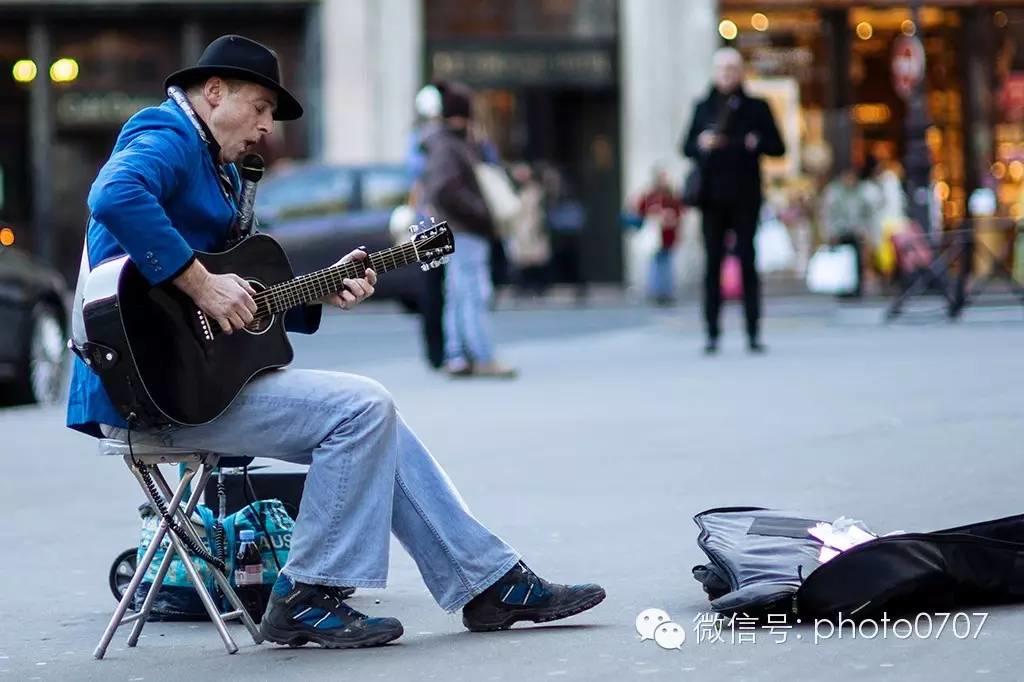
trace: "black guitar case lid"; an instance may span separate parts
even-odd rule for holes
[[[1024,514],[932,532],[899,534],[875,538],[844,551],[823,564],[818,561],[822,543],[807,531],[823,520],[792,512],[755,507],[712,508],[693,517],[700,530],[697,543],[711,561],[693,568],[693,574],[708,593],[714,613],[763,617],[769,614],[785,614],[807,620],[814,618],[866,618],[882,613],[941,611],[984,604],[1008,603],[1024,600]]]

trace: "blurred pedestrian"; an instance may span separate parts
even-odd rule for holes
[[[680,199],[674,191],[667,170],[655,167],[652,187],[638,199],[635,210],[641,220],[656,220],[659,234],[658,246],[652,257],[648,285],[648,294],[652,301],[659,305],[671,305],[674,301],[673,255],[678,238],[684,208]]]
[[[587,295],[587,286],[582,263],[583,236],[586,223],[586,211],[581,201],[577,198],[565,177],[555,166],[546,166],[542,173],[545,203],[545,216],[552,247],[552,265],[554,270],[567,283],[574,285],[577,304],[585,303]]]
[[[890,160],[878,160],[872,155],[868,155],[862,175],[862,182],[872,208],[873,222],[870,238],[870,244],[873,255],[870,262],[884,280],[895,275],[896,255],[892,239],[904,229],[907,221],[907,201],[898,169],[898,165]]]
[[[472,116],[471,89],[458,83],[437,84],[442,100],[443,125],[429,133],[422,141],[428,156],[422,179],[425,199],[439,217],[447,220],[455,235],[455,251],[446,269],[444,321],[446,370],[453,376],[492,376],[511,378],[517,374],[514,370],[499,363],[496,359],[490,323],[489,300],[494,292],[489,271],[491,242],[495,235],[495,227],[474,173],[474,165],[480,161],[477,151],[469,140],[469,126]]]
[[[864,251],[869,243],[871,230],[875,220],[871,193],[865,183],[861,181],[856,170],[851,167],[845,167],[826,185],[823,195],[821,213],[822,237],[826,242],[836,245],[849,245],[854,248],[856,256],[856,286],[850,296],[857,297],[862,296],[864,275],[863,271]]]
[[[426,152],[423,146],[423,139],[434,129],[439,128],[442,124],[442,105],[440,91],[432,84],[427,84],[418,91],[414,99],[414,105],[416,116],[416,121],[409,137],[406,156],[406,165],[409,172],[415,180],[419,180],[426,166]]]
[[[703,233],[707,262],[704,292],[704,309],[707,338],[705,353],[717,353],[720,332],[719,317],[721,304],[720,271],[725,252],[726,233],[735,235],[735,250],[742,267],[743,296],[749,349],[753,352],[764,352],[759,333],[761,306],[760,283],[755,262],[754,240],[762,198],[760,155],[779,156],[786,152],[768,103],[747,94],[743,87],[743,59],[734,48],[720,48],[713,56],[713,86],[707,97],[696,105],[691,125],[682,145],[682,152],[694,161],[700,174],[700,190],[697,202],[703,213]]]
[[[424,138],[442,127],[442,107],[441,94],[435,86],[428,84],[419,90],[414,101],[419,122],[410,136],[406,162],[407,168],[413,179],[412,189],[409,202],[421,220],[431,216],[425,200],[421,179],[426,164],[426,154],[423,144]],[[429,365],[436,370],[444,366],[444,337],[443,318],[444,296],[444,265],[422,272],[422,285],[418,299],[423,344]]]
[[[526,163],[518,163],[512,167],[512,177],[518,187],[518,193],[521,204],[519,217],[514,223],[507,250],[511,261],[516,268],[518,293],[542,296],[546,291],[548,283],[547,270],[551,256],[551,248],[544,217],[544,196],[543,189],[530,165]]]

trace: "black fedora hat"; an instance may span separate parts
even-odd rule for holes
[[[196,65],[177,71],[166,78],[164,87],[176,86],[186,88],[213,76],[237,79],[261,85],[277,93],[278,97],[277,107],[273,116],[274,120],[295,120],[302,116],[303,110],[296,98],[281,85],[280,70],[276,54],[264,45],[250,39],[236,35],[225,35],[214,40],[204,51]]]

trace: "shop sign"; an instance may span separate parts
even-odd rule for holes
[[[599,47],[561,48],[525,48],[517,46],[487,48],[474,47],[438,47],[432,50],[430,62],[433,79],[461,81],[471,85],[499,87],[504,86],[556,85],[609,86],[614,84],[614,59],[612,50]]]
[[[161,100],[153,97],[136,95],[119,92],[69,92],[61,94],[57,99],[55,109],[57,125],[72,127],[118,127],[134,114],[145,107],[159,105]]]
[[[809,77],[811,70],[814,65],[814,55],[810,49],[803,47],[779,47],[768,46],[755,48],[752,53],[751,64],[756,72],[762,76],[793,76],[803,80]]]
[[[893,47],[892,66],[893,84],[896,91],[902,98],[907,99],[915,88],[922,80],[925,70],[925,53],[920,40],[915,36],[900,35],[895,41]]]

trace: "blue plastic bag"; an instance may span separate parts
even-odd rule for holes
[[[294,522],[279,499],[258,501],[225,518],[226,560],[228,578],[234,586],[232,566],[240,532],[247,529],[254,531],[263,561],[263,585],[267,597],[278,575],[278,564],[284,566],[289,552]],[[174,556],[148,619],[154,621],[181,620],[208,620],[208,615],[190,579],[180,556]],[[198,505],[191,518],[206,549],[215,555],[215,513],[205,505]],[[170,547],[170,539],[166,534],[133,599],[132,609],[139,610],[154,581],[164,556]],[[142,533],[137,555],[140,562],[155,535],[161,519],[148,503],[139,507],[142,518]],[[192,562],[211,595],[219,595],[211,569],[204,560],[193,557]],[[221,610],[228,610],[228,605],[222,597]],[[262,526],[256,514],[263,518]]]

